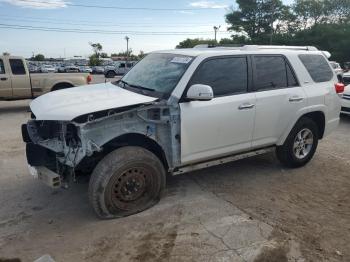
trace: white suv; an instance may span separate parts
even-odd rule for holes
[[[142,60],[118,82],[79,87],[50,93],[38,98],[31,103],[32,119],[22,127],[23,139],[27,144],[26,151],[31,173],[52,187],[67,186],[78,174],[91,174],[89,189],[89,198],[94,209],[101,218],[120,217],[136,213],[146,209],[157,203],[165,186],[166,174],[175,175],[275,150],[280,161],[288,167],[299,167],[305,165],[314,155],[319,141],[337,127],[341,108],[339,95],[344,89],[344,85],[340,84],[326,57],[327,52],[322,52],[313,47],[244,46],[239,48],[199,48],[153,52]]]

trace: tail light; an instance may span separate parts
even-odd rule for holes
[[[87,78],[87,83],[90,84],[92,80],[92,76],[90,75],[88,75]]]
[[[342,83],[336,83],[335,86],[336,93],[339,93],[337,94],[342,93],[343,93],[345,89],[345,85]]]

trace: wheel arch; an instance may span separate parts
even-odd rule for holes
[[[307,117],[313,120],[316,124],[318,128],[319,134],[319,139],[322,139],[324,135],[325,131],[325,127],[326,119],[325,114],[324,112],[320,110],[315,110],[317,111],[305,112],[298,117],[291,126],[287,129],[279,140],[277,144],[279,147],[279,145],[283,145],[289,134],[293,128],[300,119],[304,117]]]
[[[85,165],[89,166],[88,169],[93,169],[97,164],[101,160],[107,155],[111,152],[119,148],[127,146],[137,146],[141,147],[150,151],[158,157],[164,166],[165,170],[169,169],[168,159],[167,158],[165,152],[161,146],[153,139],[145,135],[138,133],[129,133],[118,136],[114,138],[102,145],[103,151],[96,153],[90,157],[86,157],[78,164],[78,169],[84,169]]]
[[[55,91],[63,88],[67,88],[74,87],[74,85],[70,82],[66,81],[64,82],[60,82],[56,83],[52,86],[51,91]]]

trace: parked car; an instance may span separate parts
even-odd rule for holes
[[[29,72],[32,73],[36,73],[40,72],[40,68],[37,66],[29,64],[28,67]]]
[[[48,92],[88,84],[91,82],[91,76],[88,74],[54,74],[50,75],[44,74],[31,74],[24,59],[21,57],[4,55],[6,56],[0,56],[0,100],[11,100],[28,99],[37,97]]]
[[[33,119],[22,127],[23,138],[26,143],[27,160],[32,174],[54,188],[68,184],[78,171],[88,174],[92,172],[88,192],[91,205],[99,217],[108,218],[127,216],[145,210],[158,202],[165,186],[166,174],[177,175],[199,169],[269,152],[274,150],[282,164],[289,167],[300,167],[311,161],[320,140],[337,128],[339,122],[340,104],[339,93],[343,93],[344,85],[338,83],[336,76],[323,52],[313,47],[244,46],[235,48],[210,48],[161,51],[149,54],[134,67],[119,81],[94,85],[50,93],[35,100],[30,105]]]
[[[105,67],[99,66],[94,66],[92,69],[92,73],[95,74],[104,74],[105,69],[103,68]]]
[[[341,113],[344,114],[350,115],[350,73],[344,73],[343,78],[343,82],[346,86],[342,97],[342,102]]]
[[[341,76],[340,78],[338,77],[339,80],[343,75],[344,72],[339,63],[338,63],[334,61],[330,61],[330,63],[333,69],[337,75],[337,76]]]
[[[92,69],[88,66],[80,66],[79,69],[80,72],[88,73],[92,73]]]
[[[106,78],[113,78],[118,75],[123,75],[127,73],[137,62],[135,61],[132,61],[128,62],[123,62],[117,63],[113,66],[107,66],[104,73]]]
[[[65,72],[68,73],[76,73],[80,72],[79,68],[77,66],[73,65],[68,65],[66,66],[65,67]]]
[[[42,65],[40,68],[40,72],[43,73],[54,73],[56,72],[56,68],[51,65]]]
[[[57,67],[57,72],[60,73],[65,73],[65,65],[61,65]]]

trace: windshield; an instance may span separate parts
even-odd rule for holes
[[[184,73],[193,60],[193,57],[174,54],[166,54],[154,53],[147,56],[134,66],[117,84],[122,87],[136,92],[155,97],[164,98],[168,98]]]

